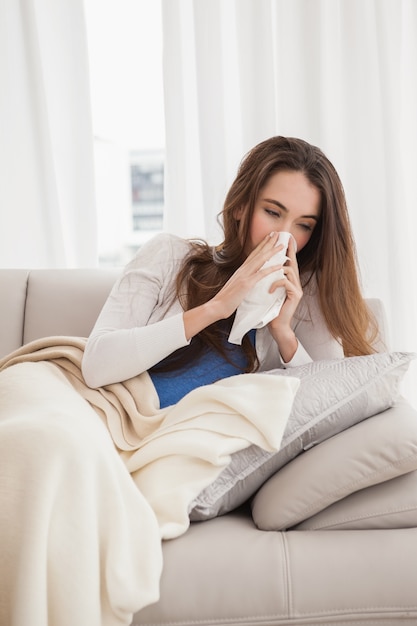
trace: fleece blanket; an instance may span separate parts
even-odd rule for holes
[[[24,623],[31,612],[31,624],[37,611],[42,624],[49,623],[46,614],[54,616],[54,626],[64,624],[128,624],[132,613],[156,600],[161,563],[160,540],[174,538],[185,532],[189,524],[189,506],[200,491],[214,480],[229,462],[233,453],[254,444],[272,452],[279,447],[300,380],[289,377],[272,377],[265,374],[242,374],[194,390],[175,405],[161,410],[150,378],[146,372],[127,381],[92,390],[84,382],[81,371],[85,338],[52,337],[27,344],[0,361],[0,439],[2,459],[9,458],[7,467],[15,466],[0,483],[2,501],[0,523],[9,528],[11,514],[23,505],[16,499],[28,477],[30,458],[35,458],[29,479],[37,496],[33,498],[39,527],[64,529],[70,519],[84,520],[83,533],[100,535],[100,554],[86,558],[99,561],[94,568],[90,562],[87,577],[77,569],[78,587],[104,588],[95,608],[89,613],[92,599],[73,601],[64,618],[62,585],[68,597],[68,575],[75,576],[71,563],[64,562],[55,578],[54,590],[34,586],[33,577],[39,578],[38,565],[29,546],[24,577],[18,572],[19,589],[11,588],[10,562],[14,566],[13,542],[21,539],[16,533],[9,542],[10,554],[8,569],[0,578],[5,593],[0,599],[0,608],[10,624]],[[38,531],[36,558],[53,566],[50,538],[41,540]],[[60,446],[71,447],[70,455],[78,455],[70,468],[63,466],[65,455],[58,453],[53,437],[58,437]],[[47,435],[46,451],[33,456],[41,422]],[[50,524],[51,506],[58,508],[55,517],[61,520],[61,526]],[[74,473],[78,470],[83,485],[74,490]],[[66,486],[63,490],[56,481],[57,466]],[[19,599],[14,610],[10,611],[9,594]],[[59,552],[68,562],[73,558],[70,550],[63,556],[61,546]],[[104,497],[108,517],[104,523],[102,513]],[[18,610],[28,612],[12,619]],[[132,534],[132,525],[142,530]],[[48,554],[42,556],[42,541]],[[41,606],[41,598],[48,597],[47,603]],[[26,507],[25,516],[35,514]],[[82,477],[91,475],[91,484]],[[25,459],[25,470],[21,469],[23,455]],[[79,613],[73,614],[75,601]],[[75,533],[71,524],[67,533]],[[90,525],[86,512],[90,508]]]

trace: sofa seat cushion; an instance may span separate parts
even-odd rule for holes
[[[145,608],[134,616],[133,624],[167,626],[218,626],[226,624],[236,626],[300,626],[304,624],[343,626],[350,624],[395,626],[417,624],[417,596],[415,592],[417,576],[417,529],[404,529],[393,531],[314,531],[264,532],[257,530],[249,516],[235,512],[204,522],[194,523],[184,535],[163,544],[164,567],[161,579],[161,596],[158,602]],[[401,571],[401,584],[396,584],[396,563]]]
[[[405,402],[354,426],[300,455],[280,470],[265,483],[253,499],[252,506],[252,514],[257,527],[264,530],[279,530],[291,528],[316,515],[331,505],[356,492],[417,470],[417,412]],[[364,521],[362,527],[359,519],[356,527],[372,528],[372,507],[370,503],[369,518]],[[392,508],[401,507],[403,499],[399,498],[391,503]],[[365,502],[359,516],[364,517]],[[376,528],[381,525],[381,520],[375,522]],[[345,516],[350,514],[345,508]]]

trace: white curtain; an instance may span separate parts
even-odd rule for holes
[[[66,267],[91,266],[97,263],[97,235],[94,190],[93,155],[83,0],[1,0],[0,5],[0,267]]]
[[[184,236],[200,235],[217,242],[216,217],[240,159],[249,148],[271,135],[281,134],[301,137],[321,147],[336,166],[344,183],[356,240],[365,296],[382,298],[387,310],[392,350],[417,350],[417,183],[417,0],[163,0],[164,56],[167,167],[166,174],[166,229]],[[416,367],[406,376],[405,393],[417,404]]]

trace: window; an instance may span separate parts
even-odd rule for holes
[[[162,67],[162,25],[161,4],[159,0],[85,0],[85,5],[90,68],[91,100],[93,125],[99,250],[100,265],[124,265],[141,244],[162,229],[164,190],[164,148],[165,144]]]

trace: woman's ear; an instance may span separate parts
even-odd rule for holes
[[[241,219],[244,211],[244,207],[242,205],[241,207],[234,209],[233,215],[234,219],[235,219],[238,221]]]

